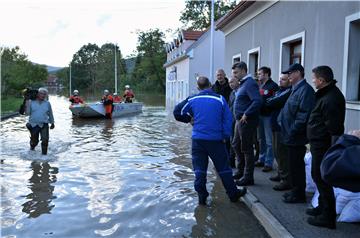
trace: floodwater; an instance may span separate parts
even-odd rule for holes
[[[55,118],[55,129],[50,131],[49,151],[47,156],[42,156],[39,145],[34,152],[29,150],[29,134],[25,127],[27,117],[21,116],[6,120],[1,122],[1,237],[126,237],[269,237],[252,214],[242,202],[231,203],[228,199],[211,165],[208,174],[208,185],[210,193],[209,207],[197,206],[197,197],[193,187],[194,176],[191,167],[190,142],[191,127],[174,121],[162,105],[156,100],[145,99],[145,105],[141,114],[111,120],[95,119],[88,120],[72,118],[66,97],[50,96]]]

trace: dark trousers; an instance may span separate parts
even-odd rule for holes
[[[306,148],[305,145],[287,145],[287,150],[289,162],[290,176],[292,183],[292,187],[293,185],[292,191],[291,191],[293,195],[301,198],[305,198],[306,179],[305,170],[305,166],[304,157],[306,152]]]
[[[326,152],[331,146],[330,140],[328,143],[314,144],[316,143],[310,143],[310,148],[312,156],[312,161],[311,174],[314,181],[318,189],[319,193],[318,203],[320,208],[322,212],[322,215],[327,217],[330,219],[336,219],[336,207],[335,198],[332,186],[328,185],[321,177],[320,166],[324,156]]]
[[[254,136],[256,133],[257,121],[252,121],[248,120],[248,123],[242,123],[239,121],[236,122],[235,129],[234,137],[232,143],[238,162],[238,168],[239,170],[243,169],[243,171],[237,171],[241,174],[243,174],[245,179],[253,180],[254,165],[255,161],[254,152]]]
[[[43,150],[47,150],[49,138],[49,127],[47,123],[44,124],[42,128],[38,126],[33,127],[28,123],[27,122],[26,126],[30,132],[30,144],[31,148],[35,148],[38,145],[39,141],[39,134],[41,137],[41,145]]]
[[[230,138],[231,139],[226,141],[226,145],[228,149],[229,154],[229,158],[230,166],[233,168],[237,167],[236,166],[236,155],[231,143],[233,139],[234,135],[235,125],[235,121],[233,121],[232,126],[232,132],[233,132]]]
[[[238,190],[236,186],[232,177],[232,171],[229,165],[228,160],[228,156],[225,143],[221,141],[216,141],[202,140],[192,139],[192,160],[193,168],[195,175],[194,189],[198,192],[199,197],[204,198],[208,197],[209,194],[206,188],[208,161],[209,156],[210,157],[220,178],[228,196],[230,199],[235,198]]]
[[[287,150],[287,146],[286,146],[280,142],[281,134],[279,131],[273,131],[273,140],[272,147],[273,145],[273,150],[278,166],[278,174],[280,178],[284,183],[291,184],[289,173],[289,160]]]

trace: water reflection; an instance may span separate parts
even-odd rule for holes
[[[29,186],[32,192],[25,197],[30,200],[22,204],[23,207],[22,211],[30,215],[28,217],[35,218],[40,216],[43,214],[50,214],[50,212],[54,207],[56,205],[51,205],[52,200],[56,198],[53,193],[55,186],[51,185],[57,181],[56,175],[58,172],[58,168],[49,166],[51,165],[47,162],[39,162],[35,161],[31,163],[31,168],[33,172],[32,176],[29,180],[30,185]]]

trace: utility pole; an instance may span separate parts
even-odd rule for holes
[[[0,87],[0,91],[1,93],[2,78],[2,71],[1,73],[2,69],[2,63],[1,65],[2,61],[2,56],[4,52],[5,48],[6,47],[0,47],[0,83],[1,81]]]
[[[69,93],[71,97],[72,93],[72,89],[71,86],[72,82],[71,73],[71,63],[70,61],[69,70]]]
[[[118,88],[117,81],[117,48],[116,44],[114,44],[115,48],[115,92],[116,94],[118,89],[117,86]]]
[[[210,46],[210,71],[209,78],[210,76],[210,81],[213,82],[214,63],[214,0],[211,0],[211,25]]]

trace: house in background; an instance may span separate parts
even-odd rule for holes
[[[202,31],[186,31],[182,30],[178,35],[178,37],[171,42],[167,43],[165,47],[167,54],[167,62],[163,65],[166,69],[166,107],[172,107],[176,104],[190,95],[197,93],[196,80],[197,76],[205,76],[209,77],[210,71],[210,30],[204,32]],[[219,68],[223,68],[224,64],[224,34],[220,31],[214,31],[214,71]],[[213,83],[215,79],[210,79]]]
[[[243,61],[248,64],[249,72],[254,75],[258,68],[265,65],[272,69],[273,80],[278,81],[279,73],[293,63],[301,63],[305,69],[305,77],[311,85],[312,69],[320,65],[328,65],[333,69],[337,85],[343,93],[347,101],[346,106],[346,120],[345,125],[346,131],[360,128],[360,1],[346,2],[342,1],[241,1],[234,9],[216,24],[216,29],[225,32],[225,70],[229,75],[233,63]]]
[[[48,89],[50,93],[56,93],[58,91],[60,87],[59,80],[57,76],[53,74],[49,74],[47,79],[45,83],[46,84],[46,88]]]

